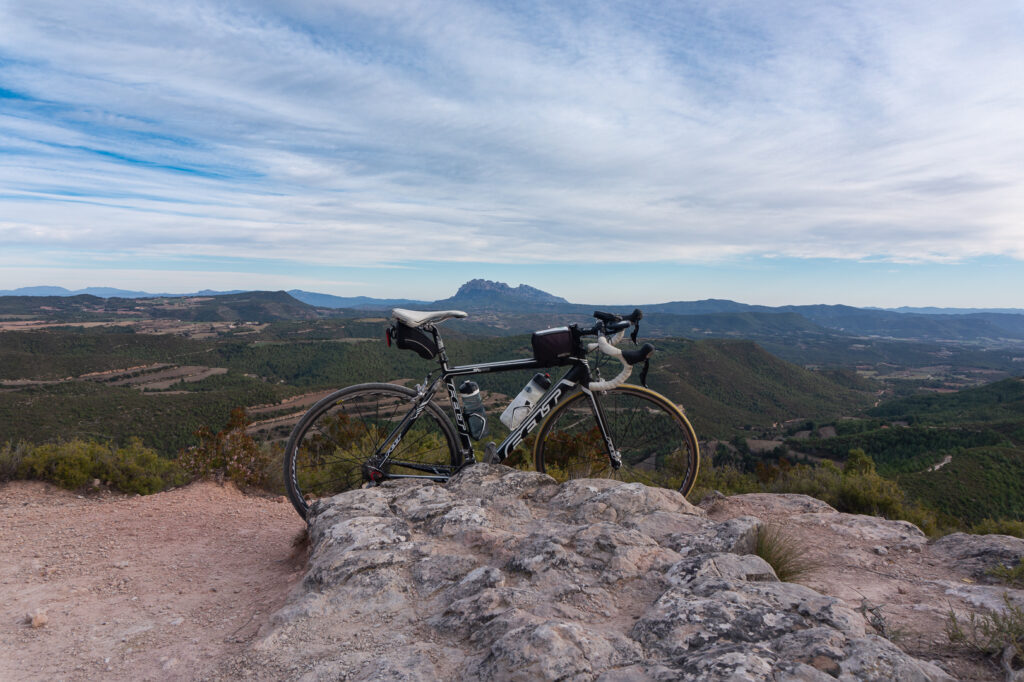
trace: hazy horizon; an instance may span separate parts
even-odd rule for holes
[[[343,298],[401,299],[429,302],[449,298],[455,295],[459,286],[454,287],[451,291],[440,296],[422,298],[412,295],[390,296],[377,296],[369,294],[334,294],[325,291],[294,288],[286,289],[261,287],[220,289],[205,287],[179,291],[167,289],[151,290],[106,286],[67,287],[48,285],[31,285],[9,289],[0,289],[0,295],[19,295],[19,290],[27,290],[53,288],[75,295],[93,290],[110,290],[119,292],[152,295],[171,295],[221,294],[236,291],[242,292],[257,291],[301,291],[308,293],[335,296]],[[674,302],[682,302],[704,300],[728,300],[747,305],[777,306],[796,305],[851,305],[838,301],[795,302],[772,304],[726,297],[708,297],[699,299],[627,300],[612,301],[606,300],[573,300],[555,291],[544,290],[528,282],[498,282],[514,288],[523,285],[539,288],[546,293],[565,298],[572,305],[653,305]],[[978,309],[1019,311],[1024,309],[1010,306],[975,306],[885,305],[871,306],[856,306],[857,307],[884,309],[915,308],[930,308],[956,310],[961,309]]]

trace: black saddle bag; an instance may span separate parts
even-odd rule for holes
[[[398,349],[416,351],[423,359],[434,359],[438,353],[438,346],[432,335],[418,328],[411,327],[397,320],[391,332]]]

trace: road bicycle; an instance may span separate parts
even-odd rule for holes
[[[500,444],[488,442],[479,460],[502,464],[520,445],[531,447],[536,470],[556,478],[607,477],[675,489],[686,495],[693,487],[699,468],[698,442],[690,422],[676,404],[645,386],[652,344],[626,351],[616,346],[629,328],[634,346],[642,314],[640,309],[625,317],[596,310],[594,326],[569,325],[532,334],[533,357],[451,367],[438,326],[447,319],[468,317],[463,311],[413,311],[395,308],[385,336],[388,344],[438,362],[439,370],[430,372],[416,390],[392,383],[368,383],[346,387],[320,400],[299,420],[286,443],[284,471],[288,497],[304,519],[313,500],[392,479],[412,478],[444,482],[462,468],[478,461],[472,443],[487,433],[480,424],[483,409],[465,409],[475,382],[466,381],[458,391],[455,379],[508,371],[540,370],[567,365],[565,375],[551,382],[548,374],[539,373],[501,416],[511,432]],[[621,362],[621,370],[613,379],[601,380],[599,367],[591,368],[587,353],[603,354]],[[642,363],[641,386],[625,384],[635,366]],[[450,414],[440,404],[442,386],[446,390]],[[533,400],[522,397],[532,390]]]

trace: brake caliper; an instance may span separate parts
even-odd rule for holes
[[[384,472],[380,469],[365,462],[362,467],[363,471],[363,479],[374,485],[376,485],[386,478]]]

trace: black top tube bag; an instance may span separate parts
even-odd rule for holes
[[[438,353],[438,346],[432,335],[418,328],[411,327],[399,321],[395,322],[392,334],[399,349],[416,351],[423,359],[434,359]]]
[[[534,357],[542,366],[552,366],[570,363],[570,358],[574,355],[575,345],[572,332],[567,326],[534,332],[531,339]]]

